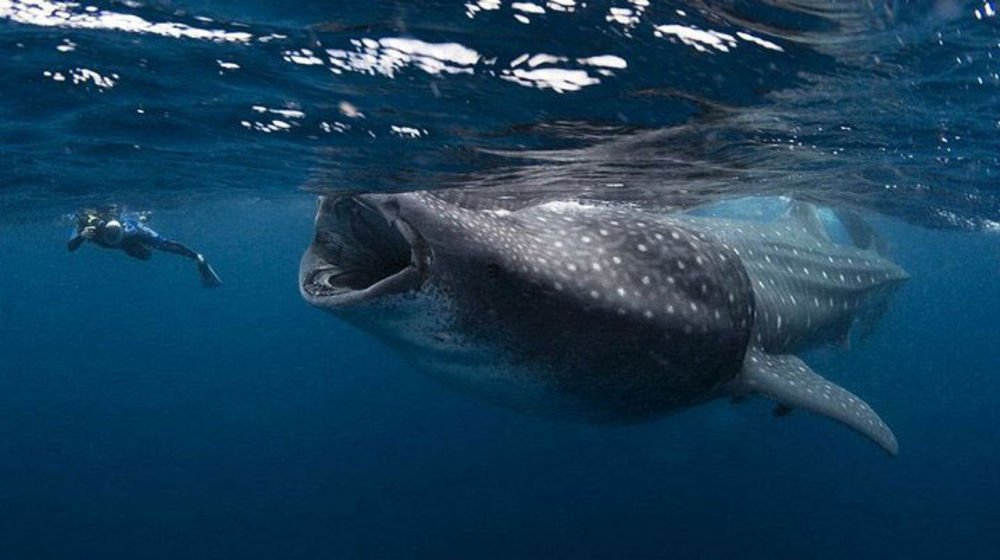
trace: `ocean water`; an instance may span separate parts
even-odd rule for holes
[[[220,0],[74,2],[0,0],[0,373],[0,558],[994,558],[1000,548],[999,383],[1000,305],[1000,7],[992,2],[576,2],[307,2],[295,4]],[[844,349],[823,347],[801,355],[814,369],[864,397],[893,428],[901,447],[894,459],[842,426],[801,411],[776,419],[764,398],[737,405],[717,400],[650,423],[613,428],[544,420],[498,408],[437,385],[369,335],[302,301],[297,281],[299,257],[312,239],[316,194],[444,188],[505,201],[608,200],[673,212],[735,198],[784,196],[862,212],[890,246],[892,258],[911,274],[873,333]],[[205,253],[226,284],[218,290],[201,289],[191,263],[163,253],[144,263],[88,244],[72,255],[65,247],[75,209],[106,202],[152,212],[150,226]]]

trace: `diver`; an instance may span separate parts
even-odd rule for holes
[[[169,252],[196,260],[203,287],[217,287],[223,284],[215,272],[202,255],[179,243],[165,238],[147,226],[148,213],[132,213],[120,212],[115,206],[101,210],[85,209],[75,214],[76,226],[67,244],[69,252],[76,251],[86,240],[108,249],[120,249],[130,256],[142,260],[150,260],[153,249]]]

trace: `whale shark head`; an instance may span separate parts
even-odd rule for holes
[[[750,334],[754,296],[739,259],[726,248],[670,219],[629,209],[560,202],[529,205],[509,210],[499,205],[486,206],[444,193],[417,193],[351,195],[320,198],[314,240],[300,262],[300,289],[305,299],[373,333],[410,356],[425,370],[450,383],[536,413],[557,407],[564,414],[563,396],[584,404],[574,413],[596,421],[635,421],[712,397],[713,390],[739,373]]]

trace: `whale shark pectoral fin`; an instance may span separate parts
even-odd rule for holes
[[[850,351],[852,347],[851,340],[851,327],[849,326],[843,330],[843,331],[838,337],[836,341],[837,346],[842,350],[846,352]]]
[[[828,233],[819,216],[817,209],[813,204],[801,201],[793,200],[789,205],[786,214],[787,218],[800,227],[809,235],[820,241],[827,242],[831,241]]]
[[[874,230],[871,226],[861,215],[854,211],[846,209],[836,209],[834,213],[854,245],[861,249],[872,251],[881,256],[888,257],[888,244]]]
[[[885,424],[869,405],[853,394],[817,374],[798,358],[791,355],[770,355],[757,350],[748,350],[742,371],[735,382],[734,390],[738,393],[757,393],[771,398],[788,407],[799,408],[837,420],[872,440],[894,457],[898,452],[898,443],[890,428]]]
[[[858,320],[858,330],[860,341],[867,341],[875,332],[879,323],[884,315],[888,312],[889,302],[887,299],[876,303],[864,311],[860,316]]]

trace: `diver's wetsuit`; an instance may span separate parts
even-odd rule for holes
[[[103,247],[112,249],[119,248],[131,256],[143,260],[149,260],[152,255],[152,249],[156,249],[177,254],[197,260],[200,254],[179,243],[165,238],[141,222],[135,217],[121,216],[120,221],[122,225],[123,237],[121,243],[117,246],[105,242],[98,227],[98,233],[91,241]],[[82,229],[76,229],[69,241],[68,245],[69,251],[74,251],[86,240],[81,234]]]
[[[203,285],[210,287],[221,285],[221,281],[212,269],[200,254],[180,243],[165,238],[147,226],[135,215],[123,214],[106,220],[94,215],[86,216],[72,233],[67,245],[70,252],[75,251],[87,240],[105,248],[122,250],[130,256],[142,260],[150,260],[153,249],[173,253],[193,259],[198,263]],[[120,242],[116,244],[108,242],[105,238],[105,224],[111,219],[115,219],[120,222],[122,235]],[[87,226],[95,228],[95,233],[88,238],[82,234]]]

